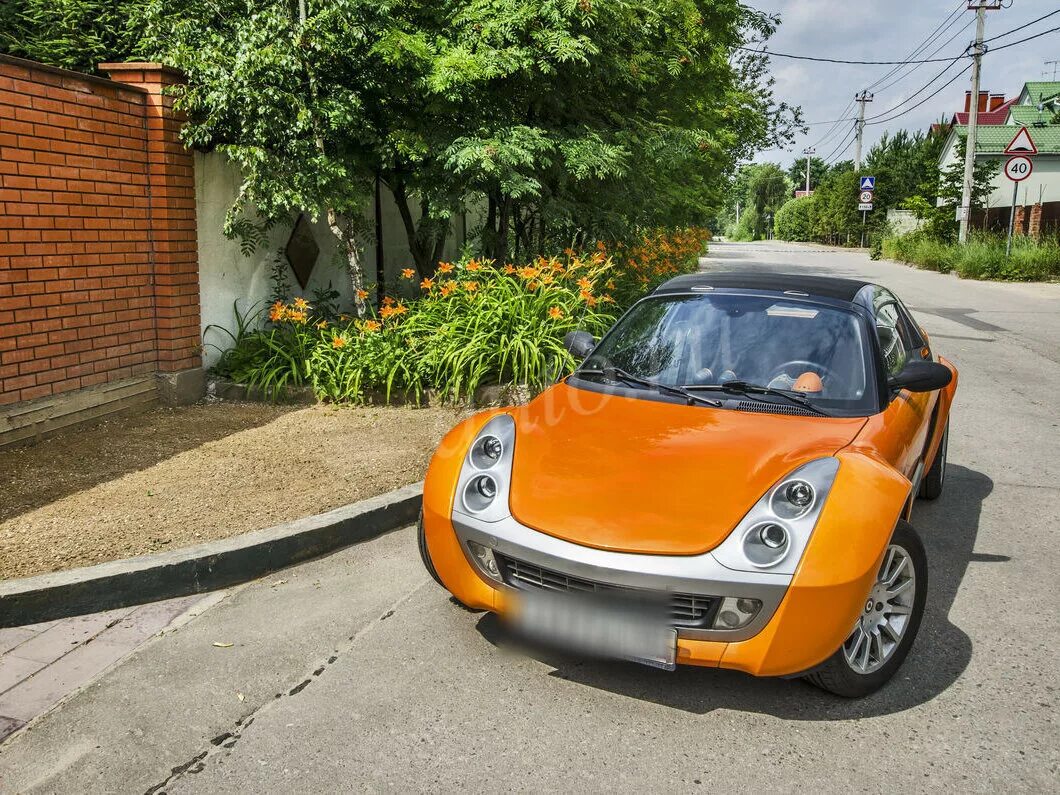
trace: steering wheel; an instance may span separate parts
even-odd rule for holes
[[[781,365],[775,369],[766,381],[767,384],[770,383],[780,375],[785,374],[796,378],[800,375],[808,371],[816,372],[823,380],[830,379],[835,383],[841,380],[834,371],[827,367],[807,360],[792,360]],[[790,370],[798,368],[798,375],[793,376]]]

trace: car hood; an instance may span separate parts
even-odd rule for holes
[[[514,518],[531,528],[574,543],[606,550],[652,554],[695,555],[708,552],[722,542],[748,511],[779,480],[805,462],[833,454],[850,443],[866,422],[864,418],[821,418],[732,411],[596,393],[560,384],[513,412],[517,425],[510,504]]]

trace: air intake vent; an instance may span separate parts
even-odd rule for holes
[[[795,405],[787,404],[780,404],[750,401],[739,401],[736,408],[741,411],[765,413],[794,416],[819,416],[814,412],[809,410]]]
[[[624,590],[617,587],[570,576],[529,563],[495,553],[501,567],[506,583],[516,588],[568,592],[602,592]],[[671,625],[678,628],[708,628],[712,621],[714,612],[719,602],[718,597],[674,593],[668,594]]]

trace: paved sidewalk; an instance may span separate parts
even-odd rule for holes
[[[108,668],[122,659],[147,640],[173,624],[200,612],[217,599],[216,595],[193,595],[164,601],[42,623],[0,630],[0,741],[45,712]]]

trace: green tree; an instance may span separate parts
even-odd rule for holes
[[[759,240],[765,238],[771,230],[771,219],[792,195],[792,185],[785,171],[778,165],[770,163],[743,165],[737,172],[729,188],[728,235],[737,240]],[[740,208],[740,222],[735,221],[737,203]]]
[[[806,157],[801,157],[794,162],[787,172],[788,178],[798,191],[805,190],[806,180]],[[810,189],[814,190],[829,172],[829,168],[823,159],[812,155],[810,159]]]
[[[370,182],[378,176],[394,193],[420,274],[432,273],[455,211],[470,206],[484,209],[480,240],[484,254],[499,258],[540,249],[554,241],[626,236],[639,226],[672,224],[703,217],[723,201],[724,175],[736,160],[789,137],[799,113],[773,99],[764,58],[735,50],[750,37],[768,37],[777,21],[732,0],[633,0],[619,4],[577,0],[493,0],[447,1],[337,0],[310,3],[303,23],[288,0],[148,0],[143,16],[149,53],[185,71],[188,84],[175,94],[189,121],[184,134],[189,145],[218,148],[239,165],[245,175],[241,195],[226,220],[226,231],[255,245],[267,227],[299,208],[320,209],[343,244],[354,283],[359,283],[360,208]]]
[[[784,240],[796,242],[808,242],[814,240],[815,199],[812,195],[791,199],[778,210],[775,219],[775,233],[777,238]]]
[[[127,59],[135,52],[140,33],[131,21],[134,4],[131,0],[5,0],[0,6],[0,51],[65,68],[85,72],[95,72],[98,63]]]

